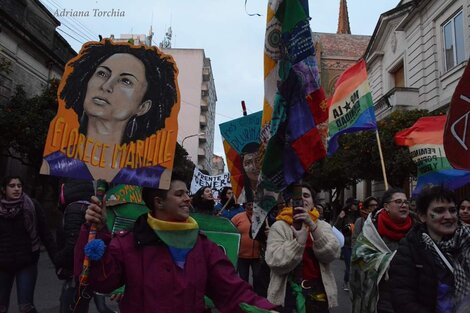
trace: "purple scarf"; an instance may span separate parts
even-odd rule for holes
[[[32,247],[32,252],[37,251],[40,247],[40,242],[39,237],[37,233],[36,222],[36,212],[34,204],[30,197],[23,193],[19,199],[13,200],[8,200],[4,198],[0,198],[0,217],[7,219],[13,218],[17,216],[22,209],[24,213],[24,225],[26,230],[29,234],[31,239]]]

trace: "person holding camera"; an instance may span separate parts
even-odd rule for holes
[[[342,253],[345,265],[343,291],[349,291],[349,286],[350,266],[352,247],[352,235],[354,231],[354,224],[358,217],[359,217],[359,213],[358,209],[359,201],[353,198],[347,198],[345,207],[340,212],[334,225],[337,229],[341,230],[342,234],[344,235],[345,241],[344,245],[342,249]]]
[[[311,187],[305,183],[296,188],[301,188],[301,199],[289,207],[283,208],[276,217],[276,221],[271,227],[268,235],[265,259],[271,270],[271,277],[268,289],[268,300],[273,304],[282,306],[281,313],[301,312],[312,313],[324,313],[329,312],[329,308],[337,306],[337,287],[330,263],[340,255],[340,244],[332,229],[331,225],[319,219],[319,213],[314,206],[314,193]],[[304,300],[303,308],[301,303],[297,301],[299,298]]]

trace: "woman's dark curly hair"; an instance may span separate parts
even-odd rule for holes
[[[193,195],[192,200],[192,205],[196,212],[203,212],[212,213],[214,209],[214,205],[215,203],[213,199],[209,201],[205,199],[203,199],[203,195],[206,189],[208,188],[212,190],[211,186],[203,186]]]
[[[123,53],[130,54],[136,57],[143,63],[148,86],[142,101],[150,100],[152,104],[148,112],[141,116],[136,116],[136,128],[131,137],[124,131],[121,143],[127,143],[137,140],[143,140],[160,129],[164,128],[166,118],[170,116],[172,108],[178,100],[176,77],[178,71],[171,56],[163,55],[156,47],[132,46],[128,44],[113,44],[111,40],[105,39],[100,42],[91,42],[86,44],[80,52],[81,57],[70,62],[66,66],[74,69],[68,76],[63,87],[59,92],[60,98],[64,100],[66,108],[72,108],[77,114],[80,121],[80,133],[85,134],[87,130],[88,118],[84,112],[83,103],[86,95],[88,82],[94,73],[97,67],[114,54]]]

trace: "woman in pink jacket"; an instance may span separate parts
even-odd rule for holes
[[[204,295],[210,297],[222,313],[233,313],[244,312],[241,307],[245,308],[251,306],[270,310],[276,307],[265,299],[256,295],[248,284],[238,277],[232,265],[220,248],[199,231],[196,221],[189,216],[190,208],[190,200],[185,182],[174,171],[169,191],[144,187],[142,194],[143,199],[152,212],[141,216],[136,221],[133,232],[119,232],[112,238],[105,225],[105,208],[97,205],[98,199],[92,198],[93,203],[88,208],[85,216],[87,223],[95,223],[98,228],[97,238],[102,239],[106,245],[104,256],[98,261],[92,261],[89,274],[89,285],[98,292],[108,293],[125,284],[125,293],[119,305],[121,313],[141,312],[146,313],[168,312],[189,313],[205,312]],[[80,275],[89,226],[83,225],[76,251],[75,274]]]

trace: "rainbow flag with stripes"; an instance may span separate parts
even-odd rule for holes
[[[422,117],[410,128],[398,132],[395,136],[395,142],[397,145],[408,146],[409,148],[412,160],[416,163],[418,170],[418,180],[416,188],[413,192],[413,194],[419,193],[425,185],[444,185],[451,189],[456,189],[466,184],[470,183],[470,171],[454,169],[450,164],[445,153],[443,143],[444,128],[446,121],[446,115],[439,116]]]
[[[359,62],[345,70],[336,83],[335,87],[335,91],[330,101],[329,113],[328,130],[330,138],[328,142],[328,155],[333,155],[338,148],[338,137],[343,134],[366,130],[376,130],[377,127],[374,108],[368,80],[365,61],[362,58]]]

